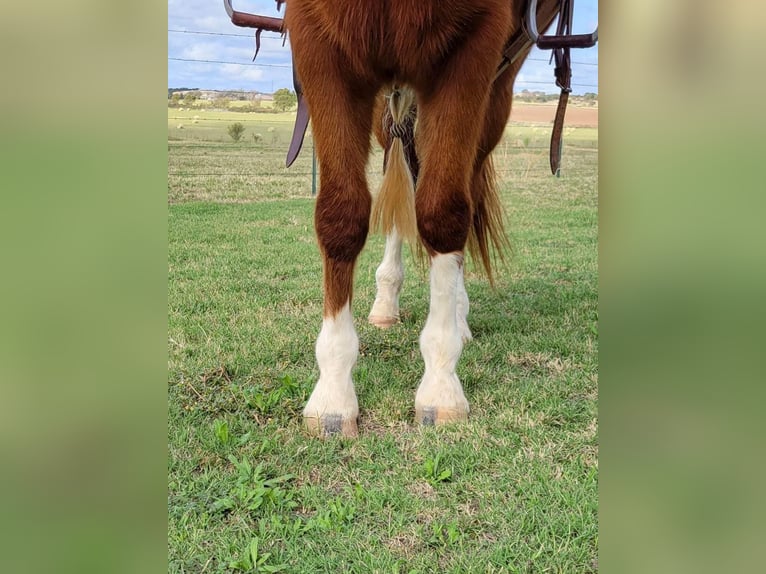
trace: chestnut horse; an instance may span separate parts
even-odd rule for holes
[[[290,0],[286,3],[285,26],[290,35],[295,65],[310,114],[320,170],[320,187],[315,210],[315,226],[323,261],[325,313],[315,349],[320,375],[302,415],[310,433],[356,435],[359,410],[352,377],[359,344],[352,317],[352,292],[355,263],[369,232],[371,217],[387,231],[386,252],[376,275],[378,291],[369,321],[384,328],[398,321],[398,296],[402,281],[401,238],[416,237],[430,260],[430,308],[419,342],[426,369],[415,396],[416,421],[428,425],[464,420],[470,409],[455,370],[465,341],[471,337],[466,320],[469,305],[463,281],[464,249],[472,247],[491,279],[490,246],[501,247],[505,242],[501,213],[489,154],[501,138],[510,113],[514,79],[530,48],[498,74],[504,46],[521,25],[526,2],[519,0]],[[374,209],[365,171],[373,128],[380,142],[390,148],[383,186]],[[544,0],[537,9],[541,25],[546,29],[553,19],[558,0]],[[413,145],[403,135],[415,125]],[[408,163],[405,151],[418,159]]]

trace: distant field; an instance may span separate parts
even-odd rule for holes
[[[296,112],[277,113],[271,112],[242,112],[209,110],[201,108],[168,108],[168,127],[170,140],[183,140],[230,141],[225,129],[230,123],[241,122],[248,128],[245,137],[250,139],[252,133],[261,133],[265,136],[270,135],[263,130],[272,127],[279,132],[281,144],[286,145],[289,140]],[[517,133],[524,135],[529,133],[521,128],[527,126],[543,127],[552,124],[556,109],[556,104],[539,104],[515,103],[513,109],[509,126],[517,128]],[[581,140],[597,141],[598,115],[598,108],[586,107],[578,107],[570,105],[566,113],[565,125],[572,133],[576,128]],[[550,136],[549,132],[537,130],[536,134]],[[584,128],[592,128],[592,131],[579,131]]]
[[[513,122],[544,123],[552,123],[554,119],[556,110],[556,103],[542,104],[514,103],[511,118]],[[578,107],[570,104],[566,110],[565,121],[565,126],[578,127],[587,127],[598,128],[598,107]]]
[[[168,571],[174,573],[285,572],[416,573],[557,572],[566,574],[598,571],[598,267],[598,133],[596,127],[566,129],[562,177],[551,177],[547,164],[550,124],[516,118],[494,155],[514,253],[491,289],[469,262],[466,283],[471,302],[469,320],[475,339],[466,346],[457,370],[472,408],[469,423],[445,428],[420,428],[413,424],[413,395],[424,370],[417,343],[429,307],[426,275],[405,248],[406,277],[402,297],[402,323],[383,333],[364,320],[375,296],[374,275],[382,254],[383,238],[373,234],[358,262],[353,310],[361,347],[354,377],[361,408],[360,438],[319,440],[304,435],[299,414],[318,376],[313,349],[322,318],[321,264],[313,229],[311,138],[295,166],[284,169],[284,157],[294,115],[168,110],[169,283],[168,288]],[[242,142],[234,144],[225,127],[236,120],[247,126]],[[381,158],[376,150],[367,169],[372,186],[379,181]]]
[[[282,146],[286,146],[289,141],[295,117],[295,112],[275,113],[240,112],[197,109],[188,109],[168,108],[168,136],[170,141],[191,141],[232,142],[226,131],[227,126],[238,121],[246,126],[245,139],[252,141],[252,134],[259,133],[265,143]]]

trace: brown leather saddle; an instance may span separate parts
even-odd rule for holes
[[[534,44],[541,50],[552,50],[552,57],[555,61],[555,72],[556,84],[561,90],[552,132],[549,157],[551,170],[554,175],[560,176],[560,168],[564,117],[571,87],[571,71],[570,48],[590,48],[598,42],[598,27],[591,34],[572,34],[574,0],[559,0],[551,17],[559,16],[555,35],[540,35],[537,30],[538,10],[538,0],[528,0],[521,28],[509,39],[503,52],[503,57],[499,65],[496,78]],[[255,28],[256,50],[254,60],[260,48],[260,35],[263,30],[286,34],[283,19],[246,13],[234,10],[230,0],[224,0],[225,10],[235,26]],[[300,152],[309,119],[309,114],[302,93],[301,85],[293,65],[293,81],[298,103],[296,119],[285,166],[290,167]],[[278,11],[286,0],[276,0]]]

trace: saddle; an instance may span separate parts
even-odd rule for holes
[[[559,178],[562,148],[563,124],[571,86],[571,71],[570,48],[586,48],[594,46],[598,40],[598,27],[591,34],[572,34],[574,0],[558,0],[558,4],[554,7],[549,21],[558,16],[556,35],[542,35],[538,33],[537,25],[538,15],[538,0],[527,0],[524,19],[520,28],[507,42],[495,78],[499,77],[502,73],[533,45],[542,50],[552,50],[552,57],[555,61],[554,71],[556,84],[561,90],[551,136],[549,158],[552,174]],[[246,13],[234,10],[230,0],[224,0],[225,9],[234,26],[255,28],[256,47],[254,61],[260,48],[260,36],[263,30],[286,34],[283,19]],[[293,65],[293,81],[298,104],[296,120],[286,160],[286,167],[290,167],[300,153],[309,119],[309,114],[303,97],[301,84]],[[286,0],[275,0],[278,11]]]

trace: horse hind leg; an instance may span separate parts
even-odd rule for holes
[[[457,279],[463,262],[461,253],[436,254],[431,260],[430,281],[431,294],[429,314],[420,338],[420,346],[425,365],[425,371],[415,397],[415,417],[417,422],[428,425],[463,420],[468,417],[469,405],[455,370],[463,345],[462,335],[458,327],[457,314]]]
[[[384,178],[372,211],[371,224],[373,228],[381,228],[386,236],[384,257],[376,272],[376,298],[369,316],[370,323],[381,328],[388,328],[399,321],[399,297],[404,275],[401,250],[404,237],[414,244],[417,234],[414,200],[414,189],[418,171],[418,162],[414,146],[415,96],[411,89],[403,86],[385,90],[386,96],[378,99],[374,115],[379,119],[375,131],[377,139],[387,151]]]
[[[380,328],[388,328],[399,322],[399,298],[404,276],[404,267],[402,259],[402,240],[394,226],[386,238],[384,255],[381,263],[376,271],[377,294],[368,319],[370,323]]]

